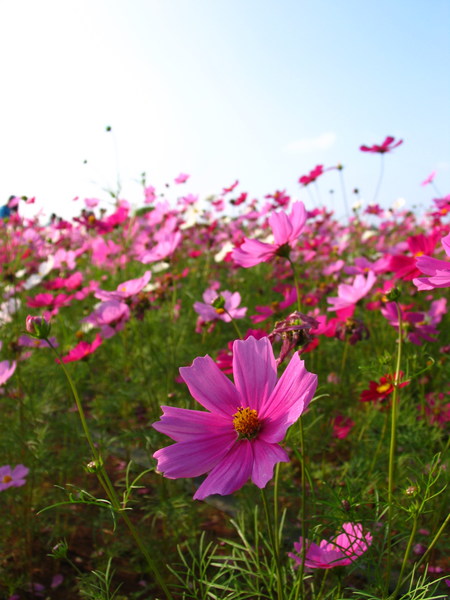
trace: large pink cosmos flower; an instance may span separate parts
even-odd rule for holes
[[[352,317],[356,303],[361,299],[366,296],[373,286],[377,277],[372,270],[367,275],[367,279],[361,274],[357,274],[352,284],[340,284],[338,287],[338,297],[327,298],[327,302],[332,305],[326,310],[330,311],[335,310],[341,318],[345,318]]]
[[[225,376],[209,356],[195,358],[192,366],[180,368],[180,373],[192,396],[205,408],[206,412],[163,406],[163,416],[153,427],[173,439],[177,443],[157,451],[154,455],[158,462],[157,469],[169,478],[194,477],[209,473],[193,497],[200,500],[212,494],[228,495],[241,488],[249,478],[262,489],[272,477],[274,465],[280,462],[290,462],[287,453],[279,445],[285,436],[288,427],[296,421],[308,406],[317,386],[317,376],[307,371],[296,352],[278,382],[275,360],[271,344],[267,338],[257,340],[252,336],[245,340],[236,340],[233,345],[233,362],[234,384]]]
[[[383,143],[379,145],[375,144],[369,147],[365,145],[360,146],[360,150],[365,152],[378,153],[383,154],[389,152],[403,143],[403,140],[398,140],[395,144],[394,142],[395,138],[391,136],[387,136],[383,142]]]
[[[418,269],[429,277],[421,278],[414,278],[413,281],[419,291],[428,290],[439,288],[450,287],[450,263],[442,260],[423,255],[417,258],[416,265]],[[450,257],[450,234],[442,238],[442,245],[448,257]]]
[[[271,244],[246,238],[244,242],[240,247],[233,250],[232,257],[236,264],[246,268],[254,266],[262,262],[266,262],[277,256],[286,256],[297,240],[305,225],[307,214],[304,204],[300,201],[293,204],[290,216],[283,211],[272,214],[269,218],[269,223],[272,229],[275,243]]]
[[[307,547],[306,551],[305,566],[312,569],[318,568],[327,569],[339,566],[345,566],[350,564],[367,551],[372,542],[372,535],[368,532],[364,533],[361,524],[344,523],[342,527],[344,532],[340,534],[330,542],[324,539],[317,545],[306,540]],[[302,554],[303,541],[301,536],[299,542],[294,542],[294,548],[299,555]],[[292,553],[287,554],[295,560],[298,565],[301,564],[301,556]]]

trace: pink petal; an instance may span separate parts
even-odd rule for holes
[[[232,420],[231,416],[224,417],[220,414],[187,409],[167,406],[162,406],[163,414],[160,421],[152,424],[153,428],[178,442],[185,441],[194,441],[200,437],[226,434],[227,432],[231,433],[233,437],[237,437],[232,424]]]
[[[270,395],[275,386],[277,378],[276,363],[271,345],[267,337],[257,340],[252,336],[244,340],[236,340],[233,345],[233,372],[236,387],[242,398],[241,402],[243,407],[249,407],[258,411],[265,401]]]
[[[243,440],[234,444],[234,445],[228,453],[212,470],[194,495],[194,499],[201,500],[213,494],[228,495],[241,488],[251,476],[253,465],[253,453],[251,441]]]
[[[236,435],[225,435],[219,436],[213,435],[209,437],[198,438],[194,441],[179,442],[155,452],[153,456],[158,462],[157,468],[165,477],[174,479],[176,478],[195,477],[206,473],[215,467],[223,458],[236,441]]]
[[[259,241],[260,240],[254,240],[246,239],[244,243],[239,248],[235,248],[232,253],[232,258],[236,264],[245,268],[254,266],[262,262],[266,262],[272,259],[276,255],[277,246]]]
[[[276,213],[272,213],[269,219],[269,223],[272,229],[274,237],[276,244],[281,245],[289,242],[292,231],[292,227],[288,216],[285,212],[281,212]]]
[[[241,404],[241,399],[235,387],[232,383],[220,370],[211,358],[208,355],[204,357],[197,357],[191,367],[183,367],[179,369],[181,376],[188,386],[190,393],[203,407],[212,412],[227,416],[233,415]]]
[[[273,477],[273,473],[274,465],[280,462],[289,462],[290,460],[288,455],[283,448],[276,444],[269,444],[259,438],[252,441],[254,458],[253,467],[251,476],[252,482],[260,488],[264,488],[269,480]]]
[[[287,428],[297,420],[307,407],[315,392],[318,380],[317,375],[310,373],[305,369],[304,362],[295,353],[268,400],[262,407],[259,415],[263,422],[263,426],[258,438],[270,443],[280,442],[284,438]]]

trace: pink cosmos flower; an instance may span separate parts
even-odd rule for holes
[[[274,465],[279,462],[289,462],[289,457],[279,444],[283,439],[289,426],[295,422],[305,410],[313,396],[317,385],[317,376],[307,371],[296,352],[278,382],[276,364],[271,344],[267,338],[257,340],[252,336],[245,340],[236,340],[233,345],[233,362],[234,384],[224,375],[209,356],[195,358],[192,366],[179,369],[181,376],[187,385],[191,394],[207,411],[196,411],[180,408],[163,406],[163,417],[152,427],[172,438],[177,443],[157,451],[154,455],[158,462],[157,468],[168,478],[195,477],[208,473],[193,499],[203,499],[212,494],[228,495],[241,488],[249,478],[262,489],[272,477]]]
[[[146,271],[142,277],[126,281],[118,285],[115,291],[98,290],[94,295],[97,298],[103,300],[119,300],[128,298],[137,294],[149,283],[152,274],[151,271]]]
[[[355,423],[351,418],[339,414],[332,420],[333,430],[333,437],[340,439],[345,439],[349,434],[352,428],[354,427]]]
[[[0,385],[3,385],[13,374],[16,368],[16,361],[12,361],[11,363],[7,360],[5,360],[0,362]]]
[[[341,318],[347,318],[352,316],[357,302],[368,294],[375,282],[376,276],[372,270],[367,275],[367,279],[361,274],[357,274],[352,284],[340,284],[338,287],[338,297],[327,298],[327,302],[332,305],[326,310],[330,311],[335,310]]]
[[[180,173],[174,180],[174,181],[176,184],[180,184],[184,183],[188,180],[189,176],[188,174]]]
[[[421,186],[424,186],[430,184],[434,181],[434,179],[436,176],[436,171],[432,171],[421,184]]]
[[[237,264],[245,268],[251,267],[262,262],[266,262],[277,256],[286,256],[294,245],[303,229],[306,221],[307,215],[305,207],[302,202],[297,202],[293,204],[290,216],[283,211],[272,214],[269,218],[269,223],[276,243],[272,244],[246,238],[241,246],[233,250],[232,257]]]
[[[123,329],[125,323],[130,317],[130,310],[127,304],[124,303],[117,300],[108,300],[103,302],[89,315],[81,321],[91,323],[95,327],[101,328],[102,338],[109,338],[119,331]]]
[[[19,487],[25,485],[25,476],[29,473],[29,469],[23,465],[19,464],[13,469],[8,465],[0,467],[0,492],[10,487]]]
[[[312,569],[318,568],[327,569],[339,566],[345,566],[350,564],[367,551],[372,542],[372,535],[368,532],[364,533],[361,524],[348,523],[344,523],[342,527],[344,532],[340,534],[331,541],[323,540],[317,545],[306,540],[307,547],[306,551],[305,566]],[[299,541],[294,543],[294,548],[299,555],[302,554],[303,541],[301,537]],[[298,567],[301,563],[301,556],[292,553],[287,554],[296,561]]]
[[[389,152],[403,143],[403,140],[399,140],[394,145],[395,138],[391,136],[387,136],[381,145],[374,145],[369,147],[365,145],[360,146],[360,150],[365,152],[378,153],[383,154]]]
[[[438,288],[450,287],[450,262],[434,258],[424,255],[417,258],[416,263],[417,268],[428,277],[422,278],[414,278],[413,282],[420,291]],[[450,257],[450,234],[442,238],[442,244],[447,256]]]
[[[325,172],[324,169],[323,165],[317,165],[308,175],[304,175],[299,178],[298,182],[304,186],[306,186],[313,182],[320,176]]]
[[[101,345],[103,341],[99,334],[97,334],[93,342],[91,343],[84,341],[79,342],[79,344],[69,351],[69,352],[66,356],[62,357],[62,362],[66,363],[80,360],[91,354]]]
[[[200,316],[203,322],[207,322],[215,320],[221,320],[225,322],[231,322],[232,319],[239,319],[244,317],[247,311],[247,307],[238,308],[241,302],[241,296],[238,291],[233,293],[227,290],[219,292],[212,288],[210,288],[203,293],[204,303],[200,302],[194,302],[194,311]]]

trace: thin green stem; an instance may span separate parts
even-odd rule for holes
[[[402,349],[403,332],[402,313],[398,301],[396,303],[398,318],[398,338],[397,357],[391,408],[391,430],[389,456],[388,479],[388,512],[387,535],[387,552],[388,554],[386,576],[386,590],[389,584],[392,565],[392,530],[393,508],[393,492],[395,481],[395,462],[396,440],[396,429],[398,414],[398,395]]]
[[[295,286],[297,294],[297,308],[298,312],[301,312],[302,307],[301,305],[301,301],[300,288],[298,279],[295,266],[291,258],[288,255],[288,260],[292,270],[294,281]]]
[[[154,575],[156,580],[165,594],[168,600],[174,600],[156,566],[156,565],[142,541],[134,525],[129,518],[126,512],[122,510],[120,502],[113,485],[107,473],[100,456],[94,444],[88,428],[84,410],[75,385],[59,354],[48,338],[44,338],[56,356],[60,365],[62,368],[71,389],[78,411],[84,433],[89,445],[96,467],[95,471],[98,479],[104,490],[115,512],[119,513],[122,517],[136,543],[143,555],[151,571]]]
[[[372,202],[374,204],[378,196],[380,190],[384,172],[384,154],[381,154],[381,162],[380,173],[377,185],[374,196]]]
[[[228,310],[224,308],[225,313],[229,316],[234,327],[238,336],[238,338],[242,340],[243,338],[242,334],[236,322],[236,321],[231,315]]]
[[[271,518],[269,508],[265,491],[265,489],[262,489],[261,492],[265,514],[266,516],[268,530],[276,567],[277,575],[277,600],[283,600],[284,596],[282,583],[280,562],[279,557],[279,547],[277,542],[278,536],[277,530],[278,526],[278,523],[273,523]]]
[[[301,463],[301,523],[302,543],[301,562],[300,569],[301,589],[302,597],[304,597],[304,584],[303,579],[306,554],[307,527],[306,524],[306,480],[305,457],[305,452],[304,433],[302,416],[299,420]]]
[[[418,518],[415,514],[413,522],[413,526],[409,537],[408,542],[403,559],[400,574],[398,578],[397,584],[395,589],[391,596],[394,598],[396,597],[398,592],[401,587],[404,573],[416,533],[418,525]]]

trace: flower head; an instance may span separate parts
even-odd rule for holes
[[[262,489],[272,477],[274,465],[279,462],[289,462],[289,457],[279,444],[283,439],[289,426],[295,422],[308,406],[317,386],[317,376],[308,372],[297,354],[293,356],[282,376],[277,380],[276,364],[271,344],[266,337],[258,340],[251,336],[247,340],[236,340],[233,345],[233,362],[234,384],[224,375],[209,356],[195,358],[193,366],[180,368],[180,373],[191,394],[207,411],[200,411],[164,406],[161,420],[153,424],[154,428],[172,438],[177,443],[157,451],[154,455],[158,462],[158,468],[167,478],[195,477],[208,473],[193,499],[203,499],[212,494],[228,495],[241,488],[249,478]]]
[[[365,145],[360,146],[360,150],[365,152],[378,153],[383,154],[389,152],[403,143],[403,140],[400,140],[394,143],[395,138],[391,136],[387,136],[381,145],[376,144],[369,147]]]
[[[10,487],[19,487],[25,485],[25,478],[29,471],[29,469],[23,465],[19,464],[13,469],[8,465],[0,467],[0,492]]]
[[[317,545],[306,540],[306,551],[305,566],[312,569],[318,568],[327,569],[339,566],[345,566],[350,564],[367,551],[372,542],[372,535],[368,532],[364,533],[361,524],[348,523],[344,523],[342,527],[343,531],[331,541],[323,540]],[[294,543],[294,547],[297,553],[301,555],[303,544],[302,537],[299,541]],[[295,560],[298,566],[301,564],[301,557],[289,552],[289,556]]]
[[[246,268],[254,266],[262,262],[266,262],[277,256],[289,256],[290,249],[293,247],[304,227],[306,221],[307,215],[305,207],[302,202],[297,202],[293,204],[291,213],[288,215],[283,211],[272,213],[269,219],[269,223],[272,229],[274,240],[273,244],[245,238],[244,242],[239,248],[235,248],[232,255],[235,262],[239,265]]]
[[[247,309],[246,307],[239,307],[241,300],[239,292],[231,292],[227,290],[219,292],[212,287],[204,292],[203,297],[204,302],[194,302],[194,311],[200,316],[203,322],[207,322],[217,320],[221,320],[225,322],[231,322],[232,319],[239,319],[245,316]]]
[[[51,329],[51,324],[45,317],[41,316],[34,316],[28,315],[26,318],[26,323],[25,327],[27,332],[32,336],[38,339],[47,339]]]
[[[414,278],[413,282],[420,291],[425,290],[430,290],[436,288],[450,287],[450,262],[437,259],[425,255],[421,255],[416,260],[416,265],[418,269],[429,277],[419,278]],[[450,257],[450,233],[442,239],[442,245],[448,257]]]

